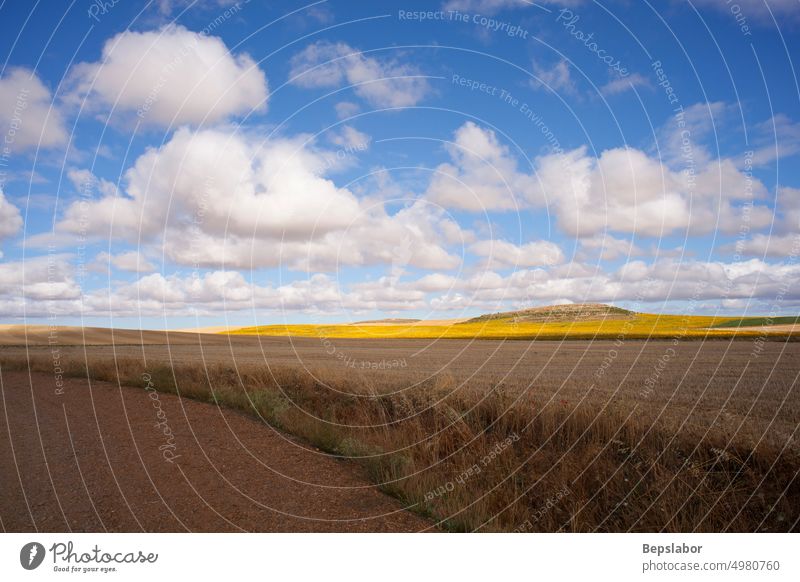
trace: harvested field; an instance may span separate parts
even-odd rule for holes
[[[0,325],[0,346],[41,345],[75,345],[79,346],[104,345],[126,345],[169,344],[173,345],[186,344],[196,345],[211,334],[199,332],[161,331],[61,326],[11,324],[13,325]]]
[[[773,333],[800,334],[800,323],[791,323],[789,324],[778,324],[754,326],[745,326],[737,327],[737,330],[747,332]]]
[[[115,384],[78,378],[65,379],[62,393],[55,393],[52,374],[3,371],[0,431],[12,438],[0,440],[0,522],[5,531],[173,532],[246,531],[330,532],[423,531],[432,523],[406,511],[399,502],[376,490],[360,467],[325,455],[238,412],[167,394],[156,394],[139,387],[119,387]],[[161,421],[169,434],[154,425]]]
[[[159,389],[246,412],[339,458],[353,458],[379,487],[445,529],[467,531],[796,531],[800,517],[800,450],[798,446],[800,343],[777,341],[567,341],[372,340],[198,335],[194,344],[175,345],[27,347],[33,368],[52,375],[54,363],[72,375],[91,378],[141,386],[141,373],[151,373]],[[26,347],[0,347],[2,373],[25,366]]]

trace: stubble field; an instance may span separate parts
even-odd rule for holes
[[[52,375],[55,365],[66,374],[141,386],[141,374],[148,373],[158,390],[244,411],[335,456],[359,463],[379,487],[447,531],[796,531],[800,517],[800,450],[798,446],[800,343],[780,341],[613,341],[363,340],[355,339],[170,335],[170,344],[0,347],[0,365],[4,371],[29,367]]]

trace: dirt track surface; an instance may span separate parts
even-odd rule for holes
[[[431,527],[431,523],[403,509],[400,502],[374,489],[357,465],[330,457],[237,412],[170,395],[137,388],[71,378],[66,379],[63,394],[58,394],[51,374],[6,371],[2,376],[0,415],[0,527],[5,531],[276,531],[285,532],[322,531],[420,531]],[[169,440],[157,423],[165,423],[175,437]],[[171,462],[163,457],[167,450],[178,456]],[[157,405],[164,413],[159,421]]]

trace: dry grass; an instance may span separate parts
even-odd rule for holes
[[[86,362],[76,360],[60,362],[68,374],[142,387],[141,373],[149,373],[156,389],[241,410],[302,438],[324,450],[362,463],[382,488],[453,531],[748,531],[797,531],[800,518],[799,459],[795,448],[748,434],[686,427],[678,431],[646,411],[616,403],[598,407],[596,402],[538,401],[525,391],[489,385],[461,385],[446,373],[429,378],[410,390],[387,376],[367,376],[331,367],[314,371],[318,381],[302,368],[187,364],[145,366],[140,359],[102,359]],[[3,354],[0,369],[30,368],[53,373],[53,360],[40,356],[27,361]]]

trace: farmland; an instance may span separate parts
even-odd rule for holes
[[[560,341],[419,338],[342,338],[310,329],[308,337],[221,334],[169,336],[171,344],[59,346],[59,363],[66,375],[141,387],[141,374],[147,373],[159,390],[245,414],[365,470],[371,482],[439,529],[458,531],[796,531],[800,517],[800,451],[798,447],[800,344],[783,340],[765,341],[763,336],[712,341],[680,341],[674,338],[629,341],[624,335],[616,339]],[[40,380],[53,370],[52,346],[0,347],[0,368],[5,373],[30,368]],[[372,333],[396,333],[395,325],[369,327]],[[631,318],[602,322],[617,331]],[[643,316],[635,325],[655,325]],[[685,329],[677,319],[672,330]]]
[[[453,323],[428,324],[425,320],[376,325],[371,322],[327,325],[267,325],[237,329],[228,333],[238,335],[349,338],[485,339],[585,340],[590,339],[700,339],[755,338],[761,336],[769,338],[799,338],[800,333],[777,328],[771,329],[771,325],[796,323],[797,318],[751,318],[637,313],[602,305],[592,305],[590,309],[583,305],[540,308],[529,310],[491,314]]]

